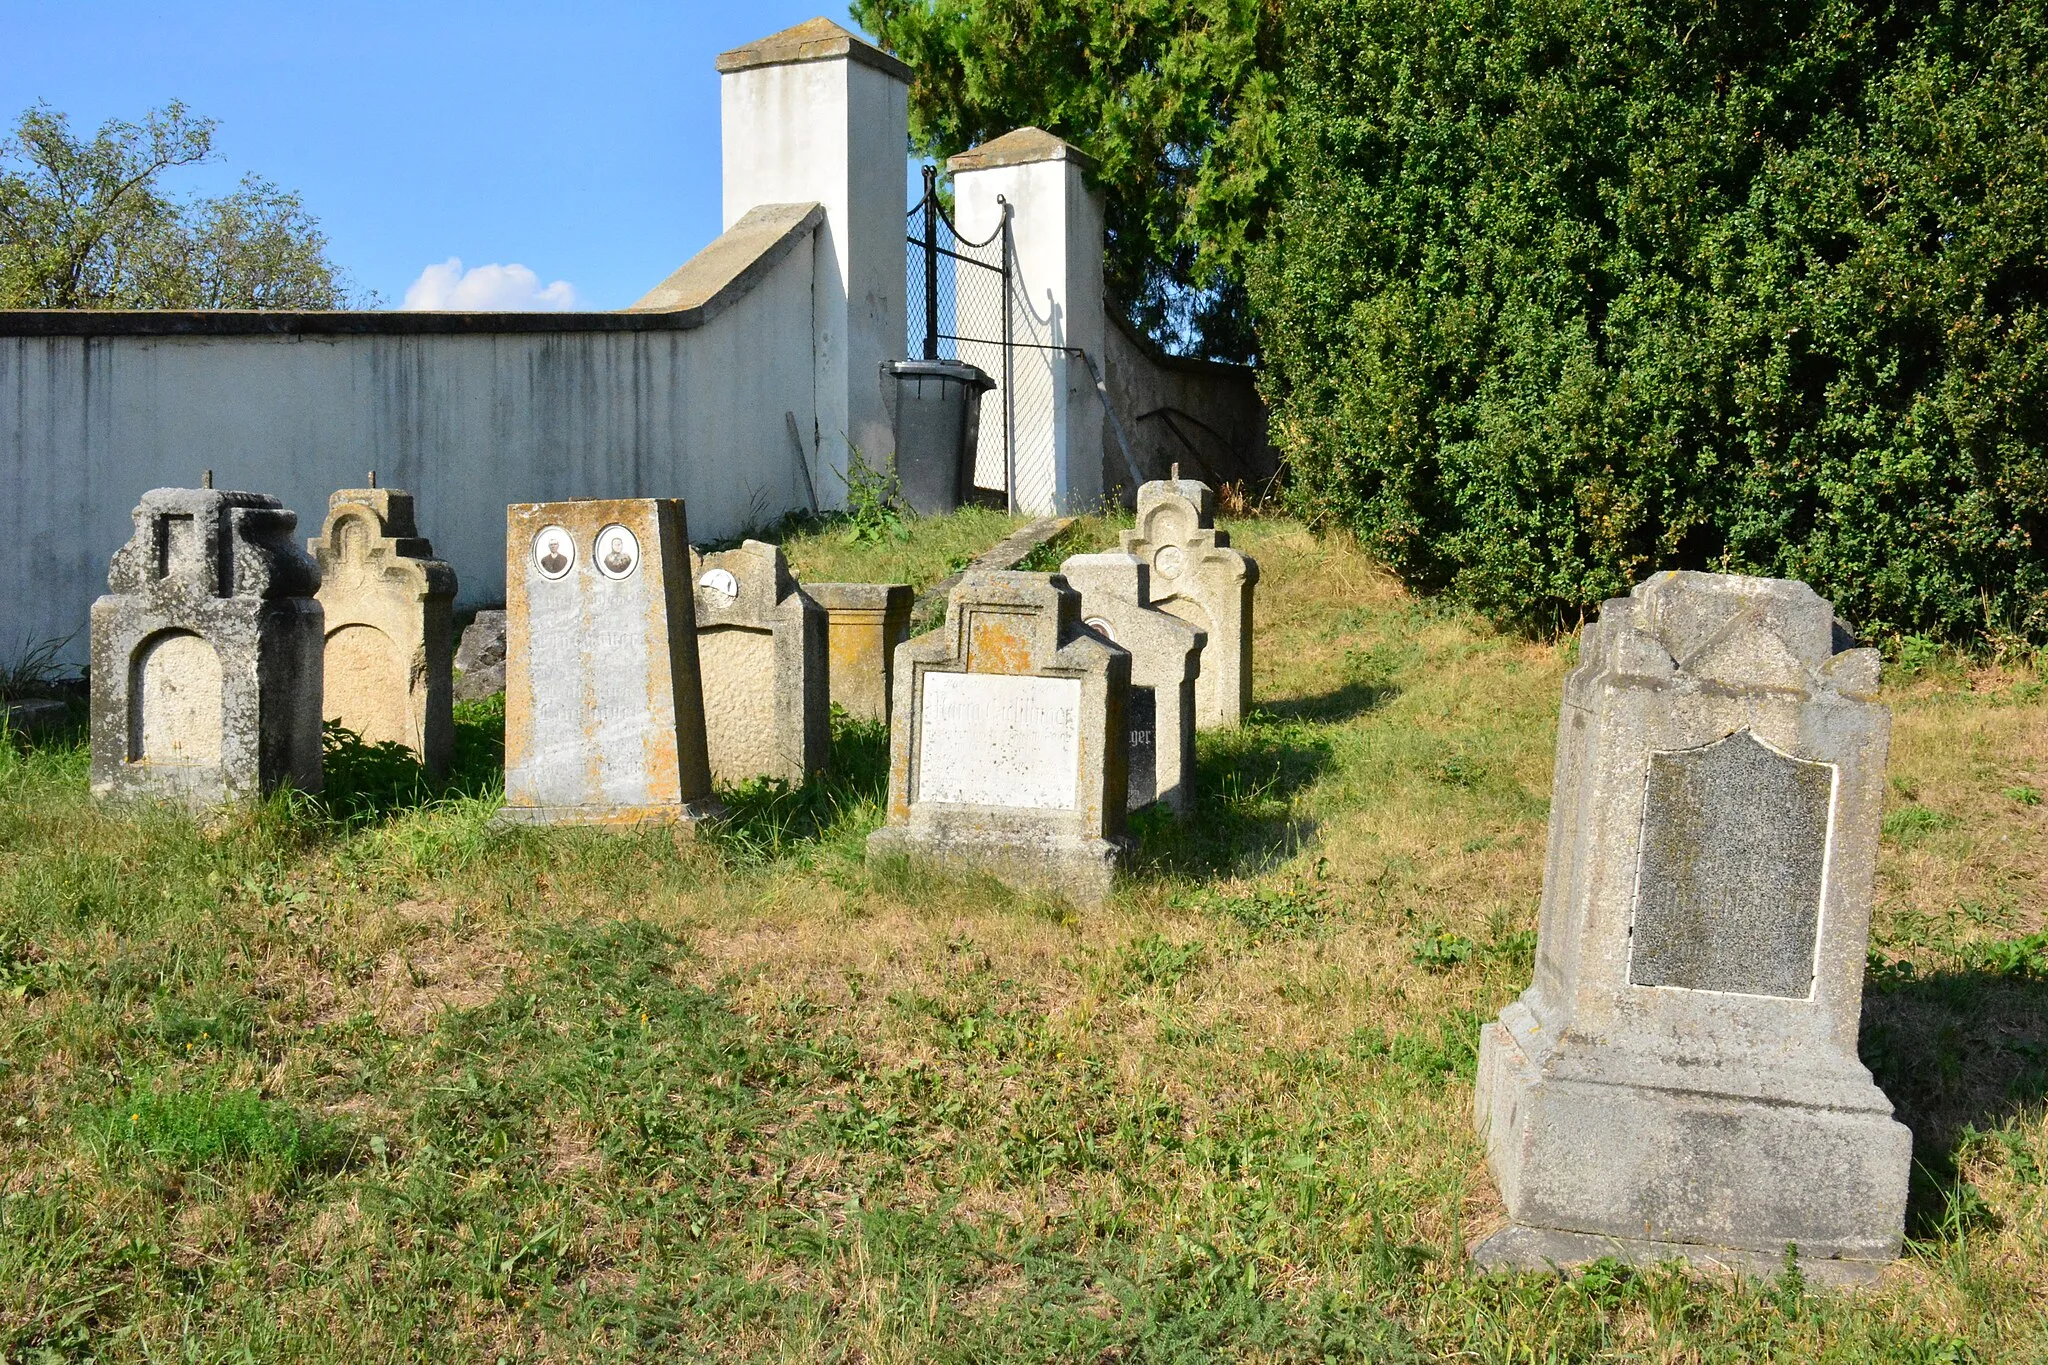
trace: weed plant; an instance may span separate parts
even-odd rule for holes
[[[500,714],[466,707],[455,775],[434,790],[373,747],[337,740],[321,800],[273,799],[202,821],[168,808],[95,806],[78,737],[0,744],[0,1360],[273,1359],[1023,1361],[2033,1361],[2048,1356],[2048,927],[2041,898],[2048,815],[2007,791],[2048,786],[2048,703],[2031,667],[1973,664],[1900,674],[1862,1052],[1916,1136],[1908,1252],[1867,1295],[1818,1292],[1797,1271],[1746,1284],[1605,1262],[1565,1276],[1474,1276],[1464,1251],[1503,1220],[1470,1119],[1479,1027],[1530,980],[1558,693],[1570,646],[1527,642],[1411,597],[1354,547],[1266,518],[1231,528],[1261,563],[1255,717],[1241,730],[1201,735],[1192,818],[1138,817],[1133,871],[1095,912],[863,851],[882,814],[885,732],[838,718],[830,773],[793,790],[764,782],[723,791],[730,815],[695,841],[668,832],[494,829]],[[858,551],[827,531],[800,550],[938,565],[971,537],[951,518]]]

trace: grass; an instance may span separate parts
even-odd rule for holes
[[[1472,1277],[1462,1249],[1502,1220],[1469,1119],[1476,1029],[1529,978],[1559,686],[1572,646],[1526,643],[1409,596],[1357,550],[1280,520],[1231,527],[1261,563],[1255,717],[1239,732],[1202,736],[1194,818],[1144,822],[1134,873],[1099,913],[861,856],[881,808],[882,732],[841,722],[832,777],[794,792],[765,783],[726,793],[734,818],[710,837],[493,829],[493,714],[466,708],[457,782],[436,793],[381,757],[335,744],[336,787],[324,801],[279,799],[202,825],[172,812],[96,809],[78,735],[0,750],[0,1359],[1051,1361],[2037,1360],[2048,1354],[2048,930],[2041,893],[2048,811],[2011,792],[2048,787],[2048,692],[2035,672],[1919,655],[1888,690],[1896,718],[1863,1051],[1917,1137],[1909,1252],[1862,1297],[1600,1266],[1564,1279]],[[826,530],[790,540],[791,557],[813,577],[933,579],[1009,526],[971,513],[856,552]]]

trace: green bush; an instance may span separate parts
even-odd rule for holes
[[[1253,275],[1277,435],[1289,457],[1298,512],[1354,531],[1416,586],[1450,592],[1506,624],[1554,630],[1660,568],[1712,568],[1804,578],[1868,635],[2048,640],[2048,567],[2039,544],[2048,510],[2048,4],[1680,1],[1652,5],[1601,0],[1300,0],[1290,8],[1282,197]]]

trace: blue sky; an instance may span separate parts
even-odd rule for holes
[[[219,193],[252,170],[299,194],[330,235],[332,257],[393,307],[431,266],[443,286],[455,277],[444,264],[524,266],[534,277],[473,275],[469,292],[508,297],[566,284],[581,307],[625,307],[719,232],[718,52],[821,14],[853,27],[841,0],[756,0],[752,3],[428,3],[175,3],[134,0],[0,1],[0,117],[8,124],[38,99],[70,115],[75,131],[88,132],[110,117],[133,118],[174,98],[219,121],[216,164],[174,173],[172,189]]]

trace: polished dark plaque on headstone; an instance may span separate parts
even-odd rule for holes
[[[1791,998],[1808,997],[1813,978],[1833,782],[1832,766],[1790,758],[1762,745],[1746,730],[1701,748],[1651,754],[1630,953],[1629,983]]]
[[[1157,720],[1157,696],[1154,688],[1133,686],[1130,690],[1127,708],[1129,739],[1128,777],[1129,805],[1133,810],[1149,804],[1158,798],[1157,783],[1158,757],[1156,728]]]

